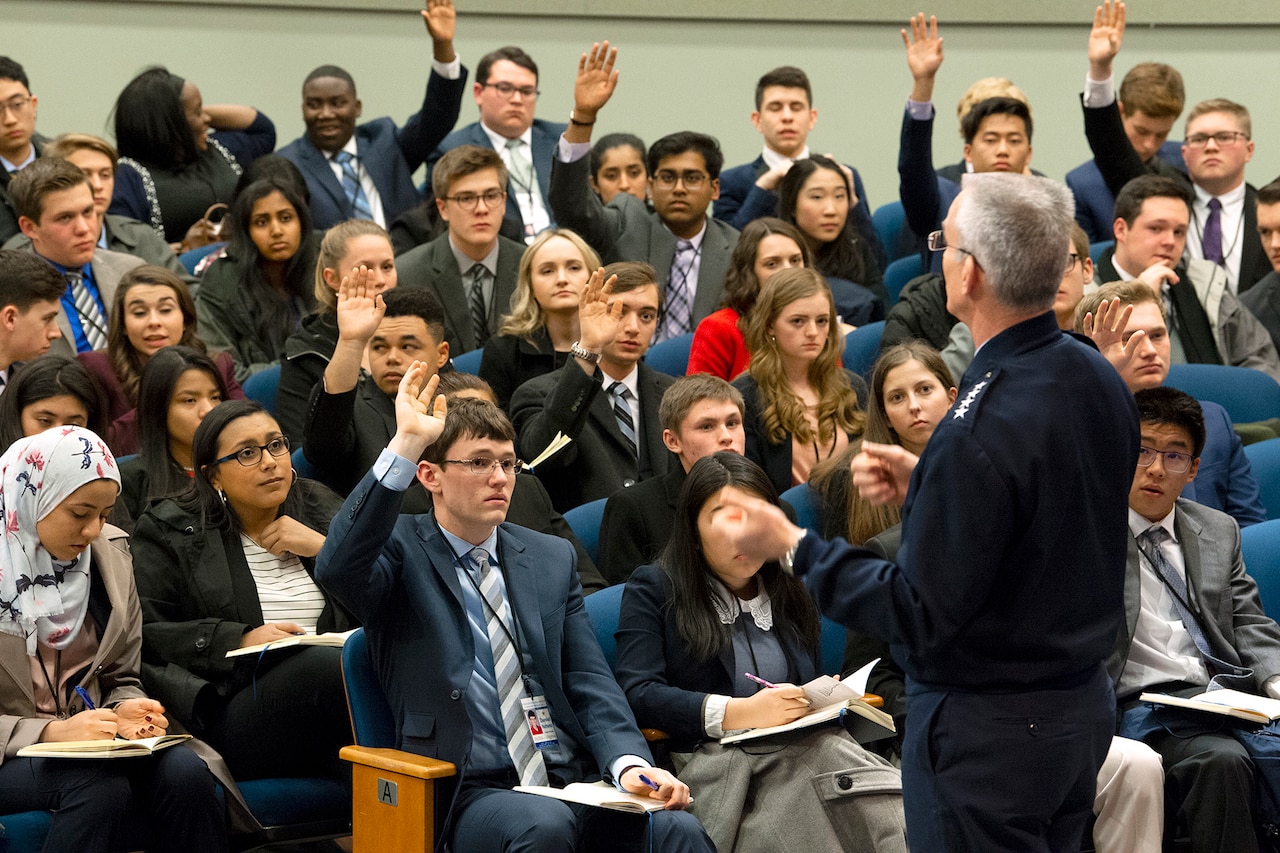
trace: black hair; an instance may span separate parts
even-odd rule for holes
[[[1022,119],[1028,143],[1032,140],[1033,124],[1028,104],[1018,99],[1009,97],[992,97],[979,102],[972,107],[962,120],[961,130],[966,144],[972,144],[984,120],[993,115],[1009,115]]]
[[[814,267],[825,276],[838,277],[860,284],[867,282],[868,272],[862,248],[863,241],[854,224],[854,218],[851,212],[846,216],[843,231],[832,240],[819,245],[809,234],[803,234],[814,256]],[[814,155],[809,158],[797,160],[777,186],[777,216],[788,224],[796,225],[796,208],[804,184],[818,169],[826,169],[840,176],[849,198],[853,197],[854,190],[844,172],[836,162],[824,156]]]
[[[647,150],[646,146],[641,138],[631,133],[620,132],[607,134],[602,137],[591,147],[589,165],[591,175],[598,180],[599,172],[602,167],[605,154],[612,149],[620,147],[630,147],[639,152],[642,163],[646,162]]]
[[[755,90],[755,106],[757,111],[761,110],[765,90],[770,87],[800,88],[804,90],[808,104],[812,108],[813,102],[811,85],[807,75],[802,69],[792,66],[781,66],[770,71],[760,77]]]
[[[698,528],[698,518],[706,502],[726,486],[733,486],[776,505],[781,502],[768,476],[758,465],[733,452],[719,451],[697,461],[688,472],[677,505],[671,536],[658,561],[673,585],[672,607],[677,627],[689,655],[696,663],[712,659],[731,642],[731,627],[720,622],[714,603],[721,583],[707,562]],[[791,632],[807,649],[816,650],[820,642],[820,621],[817,609],[801,581],[785,573],[776,561],[768,561],[755,575],[769,595],[776,628],[781,632]]]
[[[30,92],[30,87],[28,79],[24,69],[22,65],[8,56],[0,56],[0,79],[10,79],[19,83]]]
[[[191,478],[172,456],[168,424],[169,410],[175,388],[183,375],[190,370],[202,370],[214,381],[223,400],[227,400],[227,389],[220,371],[209,356],[191,347],[176,345],[162,348],[150,358],[143,370],[139,387],[136,419],[140,459],[148,475],[148,501],[176,495],[189,487]]]
[[[48,263],[30,251],[0,250],[0,307],[11,305],[24,312],[38,301],[59,301],[66,290],[66,280]]]
[[[717,139],[709,135],[692,131],[681,131],[663,137],[654,142],[647,154],[647,170],[652,177],[657,171],[659,162],[667,157],[681,154],[690,151],[695,151],[703,157],[706,169],[712,181],[718,179],[724,163],[724,156]]]
[[[521,48],[514,46],[506,46],[497,49],[483,56],[477,65],[476,72],[476,82],[483,84],[487,83],[493,65],[498,61],[506,60],[533,73],[536,79],[539,75],[538,66],[530,56]]]
[[[101,436],[106,436],[108,426],[105,396],[99,383],[79,361],[61,355],[47,354],[23,365],[16,376],[11,376],[4,394],[0,396],[0,447],[6,448],[24,436],[21,420],[22,411],[32,404],[49,398],[68,395],[76,398],[84,405],[88,415],[86,428]]]
[[[1140,214],[1147,199],[1157,197],[1167,197],[1181,200],[1190,209],[1192,198],[1191,191],[1178,181],[1161,175],[1147,174],[1135,178],[1126,183],[1116,197],[1114,208],[1114,218],[1124,220],[1130,227]]]
[[[181,93],[185,80],[161,66],[153,66],[146,69],[130,81],[120,94],[113,108],[115,135],[120,156],[132,158],[142,163],[163,168],[176,168],[195,162],[199,157],[195,139],[181,102]]]
[[[1137,391],[1134,396],[1137,405],[1140,423],[1184,429],[1193,443],[1192,456],[1198,458],[1204,449],[1206,434],[1202,407],[1197,400],[1184,392],[1168,386],[1159,386]]]
[[[438,344],[445,341],[445,313],[441,302],[434,292],[424,287],[407,286],[394,288],[381,293],[386,307],[384,317],[415,316],[423,320],[429,332]]]
[[[310,192],[303,175],[296,165],[284,157],[274,154],[268,154],[255,159],[246,166],[238,179],[233,192],[233,199],[241,193],[250,185],[261,180],[272,179],[291,182],[309,207],[310,201]]]
[[[347,83],[351,88],[354,96],[356,88],[355,82],[352,76],[344,69],[338,66],[330,64],[326,64],[318,67],[311,71],[305,78],[303,84],[304,88],[309,83],[316,79],[330,77],[339,79]]]

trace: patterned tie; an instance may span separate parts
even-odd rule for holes
[[[497,574],[490,565],[487,552],[481,548],[474,548],[468,553],[469,561],[478,579],[481,594],[488,610],[486,627],[492,650],[495,676],[503,723],[507,736],[508,750],[523,785],[548,785],[548,777],[544,760],[534,744],[520,700],[523,693],[521,682],[521,665],[506,626],[514,626],[507,603],[500,591]]]
[[[689,280],[696,254],[692,241],[678,239],[665,294],[666,307],[656,340],[666,340],[692,331],[692,319],[693,283]]]
[[[1251,680],[1253,670],[1232,664],[1215,654],[1211,644],[1194,612],[1190,609],[1188,592],[1184,579],[1168,561],[1160,546],[1170,536],[1164,527],[1155,526],[1143,532],[1138,538],[1138,546],[1165,585],[1172,594],[1175,607],[1184,626],[1193,642],[1201,654],[1211,675],[1210,688],[1233,686],[1230,681],[1240,678]]]
[[[1208,203],[1209,211],[1202,237],[1202,247],[1204,258],[1220,266],[1223,262],[1221,218],[1221,211],[1222,205],[1219,199],[1213,197]]]
[[[366,220],[374,219],[369,201],[363,189],[355,167],[355,158],[349,151],[339,151],[333,156],[341,168],[343,189],[354,211],[354,218]]]
[[[613,400],[613,407],[620,431],[632,456],[638,458],[637,437],[631,409],[628,402],[631,396],[629,388],[622,382],[616,382],[607,389]]]
[[[532,195],[534,182],[533,168],[525,153],[523,140],[519,138],[506,140],[505,146],[508,151],[508,162],[510,179],[518,192]]]
[[[74,305],[83,333],[88,341],[91,350],[107,349],[108,341],[106,331],[107,321],[85,283],[82,272],[78,270],[68,270],[63,274],[71,289]]]
[[[481,263],[475,263],[471,269],[471,278],[469,298],[469,307],[473,328],[476,348],[482,347],[489,338],[488,320],[484,292],[485,286],[490,278],[490,274],[487,268]]]

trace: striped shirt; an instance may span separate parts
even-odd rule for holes
[[[304,568],[296,555],[289,554],[277,558],[242,533],[241,541],[248,566],[256,586],[265,624],[276,622],[294,622],[310,633],[315,633],[319,617],[326,603],[323,594]]]

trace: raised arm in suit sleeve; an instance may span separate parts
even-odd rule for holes
[[[532,460],[546,448],[558,432],[575,440],[583,430],[594,398],[601,390],[601,383],[572,361],[553,373],[530,380],[517,389],[511,400],[511,419],[517,431],[519,452],[522,458]],[[577,458],[576,441],[571,443],[539,465],[540,470],[568,468]]]
[[[396,132],[396,141],[411,172],[417,169],[452,130],[459,118],[462,98],[465,92],[468,73],[466,68],[459,66],[458,77],[451,78],[441,73],[442,63],[433,62],[433,68],[430,74],[420,110],[409,118]]]
[[[899,191],[907,223],[914,233],[923,238],[938,227],[946,212],[940,210],[941,197],[932,161],[932,132],[934,120],[933,108],[929,105],[930,117],[926,119],[913,118],[909,106],[903,115],[898,163]]]
[[[625,260],[647,260],[643,258],[623,258],[617,256],[616,244],[621,235],[629,229],[648,228],[649,213],[645,203],[626,193],[620,193],[606,206],[590,188],[589,177],[589,158],[583,157],[567,163],[558,156],[553,160],[548,201],[557,224],[577,232],[598,252],[606,263]]]

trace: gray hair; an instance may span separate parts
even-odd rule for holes
[[[962,246],[971,253],[984,272],[997,302],[1009,309],[1031,312],[1046,311],[1051,307],[1067,264],[1074,217],[1074,198],[1063,184],[1048,178],[990,173],[964,175],[963,180],[964,200],[954,219]]]

